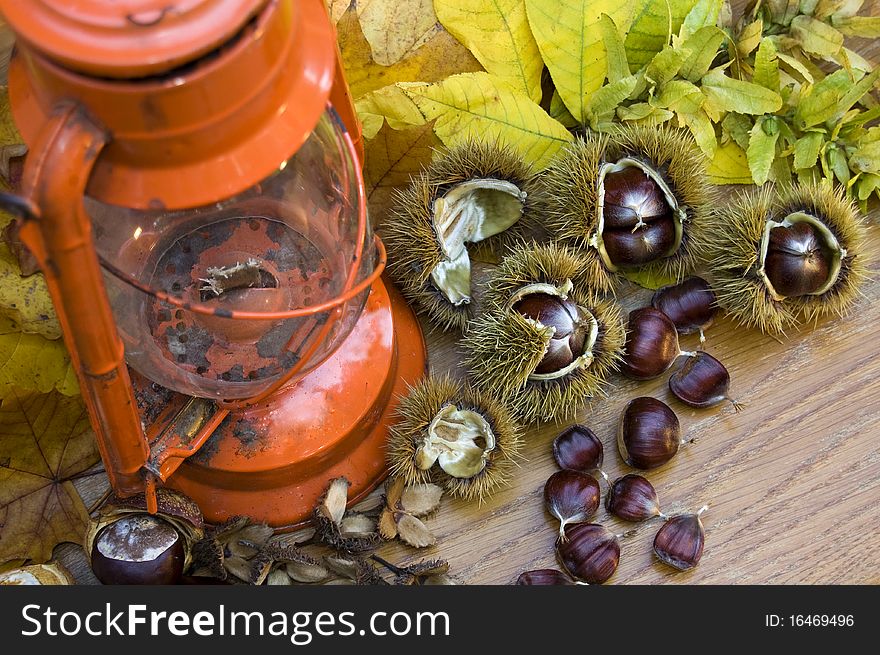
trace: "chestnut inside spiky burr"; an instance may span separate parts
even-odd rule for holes
[[[658,289],[652,297],[652,306],[666,315],[674,323],[679,334],[688,334],[699,331],[701,343],[706,341],[702,331],[711,325],[718,311],[715,294],[706,280],[697,276],[692,276],[677,284]]]
[[[185,560],[184,546],[179,534],[168,522],[147,514],[132,514],[119,519],[104,528],[96,537],[91,554],[92,569],[98,579],[104,584],[174,584],[180,580]]]
[[[674,254],[680,246],[682,237],[682,215],[674,196],[660,175],[642,162],[625,158],[615,163],[605,164],[600,171],[599,190],[600,228],[595,240],[595,244],[606,265],[612,270],[619,268],[643,265]]]

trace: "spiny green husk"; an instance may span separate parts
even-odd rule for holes
[[[686,209],[681,245],[675,254],[638,267],[639,270],[659,279],[680,281],[694,270],[701,250],[706,241],[706,217],[715,200],[714,188],[707,182],[704,156],[690,136],[683,130],[638,125],[621,127],[608,134],[600,135],[591,132],[568,145],[540,178],[538,213],[543,214],[551,234],[581,249],[589,270],[589,276],[595,286],[604,291],[612,290],[616,282],[615,274],[606,268],[590,240],[597,230],[599,222],[599,195],[598,182],[601,167],[606,163],[614,163],[625,157],[640,161],[659,174],[666,182],[681,207]]]
[[[621,312],[615,302],[597,299],[595,288],[590,285],[590,264],[570,247],[557,243],[525,247],[506,257],[490,280],[486,294],[487,311],[469,324],[463,343],[466,361],[475,387],[490,393],[510,406],[517,418],[528,424],[540,421],[569,419],[591,398],[601,394],[608,375],[616,369],[622,356],[625,334]],[[555,380],[528,380],[529,376],[544,356],[550,337],[550,328],[542,329],[507,306],[514,292],[528,284],[541,283],[561,286],[568,280],[574,284],[568,298],[592,313],[599,325],[599,336],[593,347],[594,359],[590,365]]]
[[[407,485],[425,482],[433,482],[444,486],[449,493],[470,500],[486,498],[498,488],[508,483],[517,464],[523,435],[523,428],[506,406],[491,396],[446,376],[438,377],[429,376],[409,390],[396,411],[397,420],[389,431],[387,459],[391,476],[403,478]],[[426,471],[415,466],[416,452],[434,418],[443,407],[452,404],[461,409],[469,409],[478,413],[487,421],[495,436],[496,446],[489,454],[485,468],[472,478],[462,479],[448,475],[436,464]]]
[[[433,201],[458,184],[476,178],[493,178],[511,182],[526,194],[522,217],[513,227],[480,243],[481,247],[501,254],[510,243],[535,229],[535,221],[532,215],[535,202],[533,174],[528,164],[512,149],[502,144],[471,139],[440,153],[429,166],[411,180],[408,186],[395,192],[394,203],[389,215],[379,228],[388,252],[388,271],[403,293],[417,311],[426,315],[430,321],[445,330],[463,330],[473,311],[473,304],[454,305],[435,287],[430,274],[442,260],[443,256],[432,222]]]
[[[853,204],[829,185],[821,184],[787,185],[775,188],[768,186],[742,193],[726,206],[714,212],[710,220],[710,231],[713,237],[707,248],[707,261],[712,273],[718,304],[725,309],[740,323],[773,334],[783,334],[786,329],[818,320],[831,314],[844,315],[858,296],[860,286],[866,277],[863,247],[865,236],[863,222]],[[770,218],[780,220],[793,212],[802,212],[817,217],[827,226],[847,252],[841,263],[841,269],[836,283],[825,293],[819,296],[805,296],[775,301],[758,274],[760,246],[766,222]]]

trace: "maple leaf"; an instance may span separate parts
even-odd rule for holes
[[[64,542],[82,543],[88,521],[88,513],[71,480],[98,462],[100,458],[84,404],[79,397],[67,397],[57,392],[42,394],[14,389],[0,404],[0,529],[0,562],[25,558],[39,563],[50,560],[55,545]]]

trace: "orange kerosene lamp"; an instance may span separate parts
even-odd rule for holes
[[[282,528],[304,521],[331,478],[346,476],[353,500],[367,494],[385,475],[385,439],[399,395],[425,374],[426,352],[418,322],[398,294],[383,282],[384,248],[369,226],[361,166],[360,131],[344,79],[332,26],[322,0],[0,0],[0,9],[18,38],[8,77],[13,116],[29,148],[20,196],[3,195],[3,204],[21,217],[21,236],[44,270],[113,490],[124,496],[145,492],[154,512],[157,486],[166,485],[192,496],[212,523],[241,513]]]

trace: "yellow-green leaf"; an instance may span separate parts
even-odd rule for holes
[[[849,165],[855,172],[876,173],[880,170],[880,141],[873,141],[875,142],[860,143],[860,146],[849,156]]]
[[[782,100],[778,93],[753,83],[727,77],[721,70],[715,69],[702,78],[702,88],[707,100],[707,105],[718,111],[731,111],[743,114],[757,115],[776,112],[781,108]]]
[[[549,110],[549,114],[552,118],[560,123],[567,128],[571,129],[579,125],[578,121],[571,114],[563,102],[557,91],[554,90],[551,100]]]
[[[760,44],[756,53],[755,58],[754,73],[752,79],[754,83],[774,91],[780,90],[780,81],[779,70],[776,47],[773,40],[769,39],[763,39]]]
[[[827,149],[825,154],[828,165],[838,182],[845,186],[850,181],[850,170],[845,153],[840,148],[832,147]]]
[[[636,81],[635,76],[631,75],[618,81],[604,86],[592,95],[588,104],[587,111],[592,123],[597,118],[615,110],[622,101],[627,98],[635,87]]]
[[[678,72],[684,60],[685,53],[670,46],[664,46],[651,60],[645,68],[645,78],[650,85],[658,87],[673,79]]]
[[[713,158],[707,166],[707,173],[709,181],[714,184],[749,184],[753,183],[751,172],[749,168],[746,153],[733,141],[718,147]]]
[[[800,0],[766,0],[765,4],[769,7],[774,22],[787,26],[791,23],[792,19],[799,13],[799,8]]]
[[[868,199],[872,193],[876,192],[880,199],[880,174],[870,173],[862,175],[858,182],[858,199],[864,201]]]
[[[0,315],[11,319],[22,332],[33,334],[38,334],[51,340],[60,338],[61,330],[46,284],[44,277],[40,272],[23,278],[17,260],[5,243],[0,243]]]
[[[748,144],[753,123],[747,116],[734,113],[729,113],[722,122],[722,131],[725,138],[729,137],[744,150],[748,148]]]
[[[638,0],[635,5],[635,12],[625,42],[626,49],[631,71],[635,72],[648,63],[665,46],[670,44],[671,36],[678,32],[685,18],[696,4],[696,0]]]
[[[806,82],[813,84],[815,80],[810,70],[801,62],[796,58],[782,52],[777,49],[777,58],[792,70],[797,72]]]
[[[589,3],[582,0],[560,0],[550,3],[545,0],[525,0],[529,23],[545,64],[563,101],[573,116],[584,125],[588,121],[586,106],[590,96],[601,87],[607,74],[606,51],[602,40],[603,32],[600,22],[602,14],[608,14],[622,30],[627,25],[630,10],[626,4],[609,0],[597,0]]]
[[[690,36],[683,45],[688,53],[679,70],[680,76],[694,83],[703,77],[709,70],[725,37],[725,32],[714,26],[707,26],[699,29]]]
[[[369,93],[355,101],[355,106],[362,125],[363,137],[368,140],[374,137],[379,131],[386,119],[390,128],[399,129],[422,124],[426,121],[417,105],[411,99],[399,86],[392,85]]]
[[[841,120],[846,113],[867,93],[874,87],[880,77],[880,68],[865,76],[849,88],[843,95],[838,102],[831,117],[831,121],[836,123]]]
[[[617,108],[617,116],[622,121],[640,121],[653,114],[656,108],[652,105],[647,103],[636,103],[629,106],[621,106]]]
[[[790,30],[791,35],[801,46],[807,52],[820,56],[830,56],[836,54],[843,44],[843,34],[833,27],[810,16],[800,15],[792,20]]]
[[[704,99],[703,94],[697,86],[685,80],[672,80],[663,86],[661,92],[651,101],[652,105],[665,108],[680,114],[687,114],[695,112],[700,109]]]
[[[712,26],[716,26],[718,19],[724,0],[698,0],[691,10],[690,10],[682,23],[679,33],[679,38],[683,40],[687,40],[689,36],[704,27]]]
[[[4,397],[10,389],[16,387],[24,390],[47,393],[55,389],[66,395],[76,395],[79,391],[77,380],[64,345],[60,340],[49,340],[39,335],[22,333],[12,320],[0,316],[0,397]]]
[[[853,83],[848,73],[844,70],[840,69],[823,79],[812,87],[808,94],[802,94],[796,108],[794,117],[796,125],[803,129],[822,123],[832,118],[841,100],[847,93]]]
[[[654,272],[644,269],[622,269],[623,276],[630,281],[643,288],[651,290],[656,290],[662,287],[675,284],[679,280],[673,275],[665,275],[660,271]]]
[[[809,168],[815,166],[819,155],[820,149],[825,140],[824,134],[817,132],[807,132],[795,142],[794,153],[794,169],[800,169]]]
[[[509,144],[520,152],[536,169],[545,167],[551,158],[572,138],[569,132],[522,92],[516,90],[486,73],[467,73],[453,76],[441,82],[429,85],[401,83],[400,87],[415,103],[426,120],[435,120],[434,130],[443,143],[449,146],[470,137],[499,140]]]
[[[439,20],[446,29],[470,50],[486,71],[522,91],[536,102],[540,102],[542,94],[541,86],[542,60],[527,20],[524,0],[471,0],[464,2],[457,0],[434,0],[434,9]]]
[[[630,72],[624,42],[619,29],[613,19],[607,13],[600,16],[599,24],[606,53],[607,79],[609,83],[614,83],[628,76]]]
[[[743,27],[738,36],[736,43],[736,48],[740,57],[745,58],[758,46],[762,36],[763,24],[763,20],[760,17]]]
[[[714,158],[718,146],[713,124],[703,110],[700,109],[692,113],[679,114],[680,118],[688,128],[700,148],[709,160]]]
[[[771,117],[761,117],[755,124],[751,131],[747,155],[748,164],[755,184],[762,185],[768,180],[771,166],[776,155],[776,145],[779,135],[778,129],[768,129],[768,121],[776,120]]]
[[[430,39],[437,30],[437,18],[434,12],[432,0],[358,0],[356,4],[357,13],[364,36],[370,45],[375,62],[384,66],[390,66],[410,55]]]
[[[851,17],[832,18],[832,23],[843,35],[866,38],[880,38],[880,16],[853,16]]]

